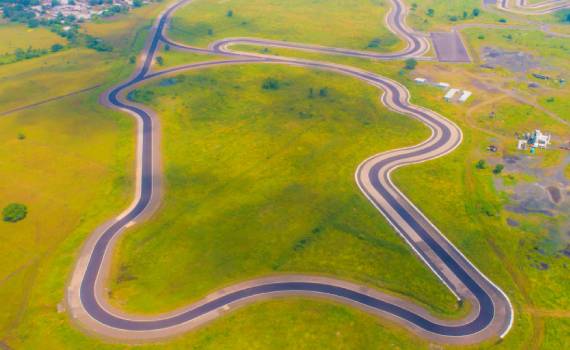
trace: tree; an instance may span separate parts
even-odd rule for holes
[[[210,36],[214,35],[213,34],[213,30],[214,29],[210,28],[207,30],[207,34]]]
[[[39,21],[37,19],[33,18],[29,20],[28,23],[27,22],[29,28],[35,28],[39,26]]]
[[[164,62],[163,58],[161,56],[157,56],[156,58],[156,62],[161,66],[163,66]]]
[[[373,38],[369,43],[367,47],[370,48],[376,48],[380,47],[381,43],[381,39],[379,38]]]
[[[472,10],[472,14],[474,18],[475,17],[479,16],[480,12],[480,9],[479,8],[475,8]]]
[[[426,11],[427,16],[433,17],[435,13],[435,10],[431,8],[428,8],[427,13]]]
[[[142,6],[143,4],[142,0],[133,0],[133,7],[137,8]]]
[[[228,10],[226,16],[229,17],[233,17],[233,10],[229,9],[231,10]]]
[[[61,51],[64,47],[63,45],[59,44],[55,44],[51,46],[51,50],[52,52],[56,52]]]
[[[328,88],[326,87],[319,89],[319,96],[322,97],[327,97],[328,95]]]
[[[493,170],[493,173],[496,175],[500,174],[504,168],[504,165],[502,164],[497,164]]]
[[[164,49],[166,51],[170,51],[170,47],[171,48],[169,44],[165,44]]]
[[[486,168],[486,164],[485,160],[479,160],[476,164],[476,168],[479,169],[484,169]]]
[[[264,80],[262,84],[262,88],[265,90],[278,90],[280,86],[280,82],[277,79],[273,78],[268,78]]]
[[[134,64],[136,61],[136,57],[134,56],[130,56],[129,58],[129,62],[130,64]]]
[[[13,223],[22,220],[26,217],[27,213],[27,208],[25,205],[18,203],[11,203],[3,209],[3,220],[7,222],[11,222]]]
[[[409,70],[413,70],[417,66],[417,62],[414,58],[410,58],[405,61],[405,68]]]

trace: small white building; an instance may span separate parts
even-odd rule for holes
[[[423,84],[426,83],[426,79],[424,78],[418,78],[420,77],[416,78],[415,77],[414,81],[419,84]]]
[[[517,148],[520,150],[524,150],[528,148],[526,147],[535,148],[546,149],[550,143],[551,138],[551,134],[544,134],[539,130],[535,130],[532,134],[526,133],[524,134],[523,138],[519,139],[518,141]]]
[[[545,149],[550,144],[551,136],[550,134],[544,134],[539,130],[535,130],[530,139],[529,142],[533,147]]]
[[[464,102],[473,94],[470,91],[466,90],[464,90],[461,95],[459,99],[459,102]]]
[[[440,88],[447,89],[450,87],[450,84],[445,82],[439,82],[435,85]]]
[[[453,88],[449,90],[448,90],[446,94],[444,95],[444,99],[449,102],[456,94],[460,90]]]

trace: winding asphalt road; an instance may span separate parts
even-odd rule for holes
[[[570,0],[547,0],[536,3],[530,4],[527,3],[527,0],[497,0],[497,8],[506,11],[513,13],[525,15],[544,15],[556,12],[565,9],[570,8]]]
[[[217,42],[208,49],[192,48],[169,40],[164,34],[169,18],[176,9],[189,1],[185,0],[172,5],[163,12],[152,29],[137,70],[129,80],[113,88],[102,97],[101,102],[110,107],[130,113],[138,122],[137,187],[134,202],[122,214],[98,228],[90,237],[83,248],[68,287],[66,301],[71,316],[83,330],[94,334],[123,341],[139,342],[169,337],[188,331],[241,305],[265,298],[294,295],[304,295],[334,299],[389,319],[432,341],[463,344],[478,342],[495,337],[503,337],[509,332],[514,318],[513,309],[506,294],[473,265],[394,185],[390,178],[391,172],[399,167],[440,157],[452,151],[461,143],[462,134],[457,125],[433,111],[409,103],[409,91],[396,81],[353,67],[323,62],[235,52],[230,50],[231,45],[244,42],[267,45],[267,41],[252,39],[228,39]],[[279,275],[247,281],[212,293],[196,303],[170,313],[156,316],[140,316],[127,314],[112,307],[106,300],[105,279],[109,271],[110,253],[118,236],[126,229],[146,219],[158,208],[162,195],[159,118],[150,109],[126,100],[125,93],[151,80],[187,70],[238,64],[282,64],[330,71],[351,76],[376,87],[383,91],[381,101],[390,109],[421,121],[431,129],[432,135],[421,144],[375,155],[364,161],[356,171],[355,180],[364,194],[416,253],[458,299],[467,300],[472,306],[467,316],[458,320],[439,319],[413,302],[390,295],[368,287],[336,279],[306,275]],[[151,72],[151,65],[160,42],[168,42],[184,49],[224,55],[226,59],[178,66],[157,72]],[[425,53],[429,47],[424,37],[411,31],[405,24],[405,7],[400,0],[392,0],[394,8],[386,17],[390,28],[407,42],[406,48],[398,53],[386,55],[373,54],[380,59],[399,59]],[[360,55],[358,51],[333,49],[337,54]],[[278,45],[300,45],[278,42]],[[310,50],[323,48],[310,45]]]

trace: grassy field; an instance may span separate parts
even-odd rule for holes
[[[0,114],[24,106],[24,110],[0,116],[0,133],[2,142],[0,166],[0,195],[2,208],[12,202],[24,203],[29,210],[25,220],[15,223],[0,222],[0,295],[9,302],[0,306],[0,345],[17,343],[30,337],[22,335],[32,329],[40,333],[44,329],[59,330],[67,315],[57,313],[57,306],[63,299],[67,278],[71,270],[77,250],[87,235],[97,226],[130,202],[133,188],[134,138],[134,124],[132,120],[99,105],[98,97],[113,80],[126,77],[132,68],[124,64],[127,60],[118,43],[113,54],[104,54],[81,48],[76,48],[0,67]],[[52,44],[52,34],[42,29],[29,30],[23,25],[1,24],[0,30],[13,33],[12,37],[20,39],[36,47],[35,43]],[[153,18],[158,7],[146,7],[125,19],[136,28],[141,23],[134,20],[147,12],[147,21]],[[34,107],[25,106],[95,86],[90,90]],[[135,52],[140,49],[140,44],[131,39]],[[123,36],[131,37],[132,31],[126,31]],[[9,45],[16,43],[15,39],[10,39]]]
[[[408,23],[415,29],[428,32],[435,31],[448,31],[452,27],[457,25],[477,23],[499,23],[498,20],[502,18],[501,14],[489,11],[485,11],[482,6],[482,1],[478,0],[449,1],[437,0],[423,0],[418,2],[411,1],[410,4],[416,4],[417,6],[412,5]]]
[[[61,44],[65,44],[66,40],[44,28],[37,28],[31,29],[18,24],[8,23],[10,24],[0,24],[0,35],[3,39],[0,42],[0,55],[12,53],[17,49],[26,49],[30,47],[37,49],[49,49],[52,45],[57,43]]]
[[[233,0],[220,2],[197,0],[179,10],[174,17],[170,32],[172,37],[192,45],[205,46],[214,40],[229,37],[254,37],[324,45],[329,46],[385,51],[392,51],[402,47],[402,43],[385,26],[384,19],[390,5],[387,1],[380,0],[350,1],[343,0],[321,1],[292,0],[285,2],[277,0]],[[376,39],[380,40],[378,44],[372,42]],[[233,16],[227,15],[230,10]]]
[[[152,222],[126,235],[115,256],[116,263],[110,291],[111,301],[130,311],[147,312],[163,311],[182,305],[222,286],[253,277],[286,272],[321,273],[359,281],[406,295],[432,305],[436,311],[448,313],[456,309],[453,298],[413,255],[360,194],[353,180],[353,174],[359,162],[375,152],[418,142],[429,135],[427,130],[407,119],[388,112],[379,106],[378,91],[353,80],[333,75],[279,67],[249,66],[219,69],[166,79],[144,90],[153,95],[149,103],[158,110],[163,119],[167,191],[163,209]],[[282,83],[278,90],[265,90],[260,87],[266,77],[274,77]],[[380,261],[396,261],[410,259],[402,269],[386,269]],[[321,88],[327,88],[328,97],[319,96]],[[311,87],[316,97],[309,97]],[[170,274],[161,273],[168,266]],[[406,138],[399,137],[405,129]]]
[[[112,300],[127,309],[151,312],[183,304],[209,291],[247,276],[294,271],[330,274],[360,281],[408,296],[447,315],[453,307],[448,291],[440,286],[356,190],[351,175],[358,162],[371,153],[422,139],[424,130],[404,117],[388,113],[376,103],[377,92],[351,80],[327,74],[275,67],[233,67],[183,75],[185,81],[167,81],[149,88],[156,93],[151,101],[164,118],[165,150],[168,189],[165,207],[152,225],[138,228],[126,236],[116,260]],[[562,349],[568,342],[570,296],[565,257],[556,252],[564,245],[555,229],[562,219],[539,214],[516,214],[507,209],[512,188],[540,180],[530,172],[508,171],[498,176],[473,166],[480,158],[493,165],[504,161],[503,156],[516,155],[513,132],[539,127],[556,134],[558,143],[570,130],[558,120],[568,117],[568,85],[542,81],[540,90],[528,89],[532,76],[500,68],[490,71],[474,65],[450,65],[420,62],[416,71],[399,74],[402,62],[384,63],[298,52],[302,57],[321,58],[357,65],[402,81],[411,89],[414,101],[456,120],[465,132],[464,145],[449,157],[398,171],[395,178],[402,188],[462,251],[509,294],[516,307],[516,326],[505,341],[474,346],[468,349]],[[18,349],[123,349],[122,345],[105,344],[73,328],[66,314],[57,312],[77,249],[94,227],[130,201],[132,166],[132,121],[121,114],[98,107],[96,99],[102,88],[25,111],[1,117],[0,198],[6,203],[20,200],[29,206],[28,218],[16,224],[1,223],[0,298],[11,301],[0,306],[0,345]],[[430,346],[400,328],[348,307],[306,299],[288,299],[258,303],[235,312],[181,338],[141,348],[255,349],[348,348],[420,349]],[[114,44],[115,50],[105,55],[80,48],[0,67],[0,112],[129,75],[128,57],[138,51],[150,22],[160,7],[145,7],[125,17],[86,26],[88,32]],[[466,30],[469,46],[478,52],[485,46],[528,52],[545,60],[544,69],[567,76],[567,43],[532,32]],[[464,105],[443,103],[441,90],[411,82],[418,75],[472,90],[475,95]],[[535,155],[537,171],[550,171],[560,165],[567,153],[552,150]],[[309,41],[313,33],[294,33],[285,20],[274,22],[298,41]],[[184,53],[164,51],[165,67],[185,62]],[[261,81],[272,75],[283,83],[278,91],[260,90]],[[308,99],[308,88],[329,87],[327,98]],[[218,3],[219,16],[207,22],[221,26],[226,19],[227,3]],[[220,36],[251,35],[240,28],[223,30]],[[460,12],[457,4],[433,3],[437,17],[446,6]],[[426,23],[434,28],[446,28],[449,18]],[[391,271],[394,261],[405,261],[407,270]],[[316,31],[315,43],[336,40]],[[498,155],[484,151],[490,142],[499,146]],[[233,7],[233,20],[240,20],[241,9]],[[144,255],[156,258],[157,266],[149,266]],[[346,45],[360,48],[365,41],[360,39]],[[372,29],[381,31],[381,13]],[[546,270],[536,269],[537,262],[549,264]],[[517,220],[519,227],[508,226],[507,219]],[[497,181],[507,184],[505,190],[496,189]],[[481,5],[465,1],[465,9]],[[428,3],[422,2],[416,11],[424,11]],[[195,55],[187,56],[191,62],[201,59]],[[292,50],[275,50],[291,56]],[[489,120],[491,110],[497,118]]]

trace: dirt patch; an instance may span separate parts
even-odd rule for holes
[[[0,342],[0,349],[5,350],[11,350],[11,349],[5,342],[1,341]]]
[[[546,187],[551,199],[554,203],[559,203],[561,199],[561,193],[559,188],[554,186],[553,186]]]
[[[503,158],[504,162],[508,164],[515,164],[522,159],[519,156],[515,155],[504,155]]]
[[[542,214],[553,217],[555,215],[552,211],[554,206],[544,188],[534,183],[522,183],[515,186],[515,193],[510,197],[518,203],[507,206],[507,209],[520,214],[526,214],[535,213]]]
[[[531,55],[521,51],[517,52],[511,52],[489,47],[484,47],[482,51],[483,51],[481,56],[486,64],[496,66],[500,66],[514,72],[526,72],[532,69],[539,68],[541,64]]]
[[[471,80],[472,85],[481,90],[491,93],[498,93],[501,91],[500,90],[479,80],[475,79]]]
[[[518,227],[520,225],[519,222],[511,218],[507,218],[507,224],[512,227]]]

